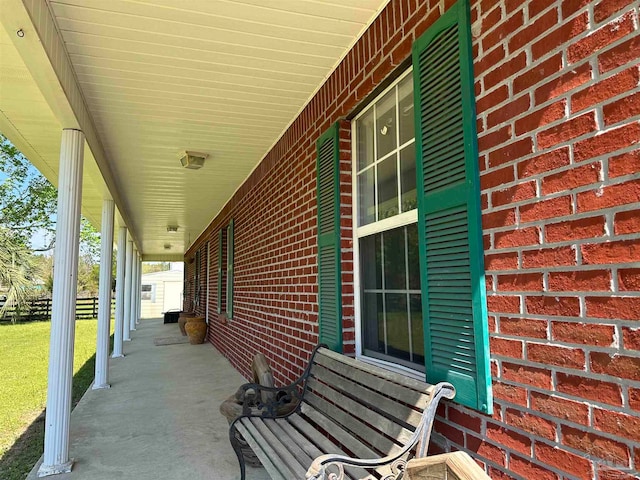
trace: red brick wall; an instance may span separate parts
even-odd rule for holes
[[[482,0],[472,4],[485,256],[495,411],[491,418],[450,402],[441,408],[432,444],[437,449],[466,449],[496,478],[589,479],[627,479],[640,468],[640,185],[640,149],[640,117],[638,3],[627,0]],[[392,0],[188,254],[211,239],[210,300],[211,324],[208,338],[247,377],[252,356],[259,351],[268,355],[279,383],[292,380],[301,370],[317,337],[315,141],[331,124],[354,110],[409,54],[414,39],[426,30],[452,1]],[[341,162],[344,334],[345,351],[353,352],[354,344],[350,139],[347,121],[341,131]],[[217,234],[233,217],[235,224],[234,320],[224,323],[216,320]]]

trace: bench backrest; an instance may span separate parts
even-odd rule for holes
[[[436,387],[333,352],[322,347],[316,352],[310,369],[301,410],[303,414],[319,425],[353,454],[361,458],[383,457],[394,453],[411,438],[422,418],[423,411],[432,400]]]

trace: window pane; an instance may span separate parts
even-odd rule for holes
[[[378,221],[398,214],[398,202],[397,171],[396,156],[394,155],[381,162],[377,165],[378,185]]]
[[[381,235],[372,235],[362,239],[360,243],[360,261],[362,273],[362,285],[365,290],[376,289],[382,289],[381,242]]]
[[[377,158],[379,159],[388,154],[397,147],[397,143],[396,136],[397,132],[396,109],[396,98],[395,89],[391,89],[376,105],[376,122]]]
[[[375,221],[375,191],[374,168],[371,168],[358,175],[358,191],[359,213],[359,226],[362,226],[371,223]]]
[[[364,348],[376,352],[385,352],[384,327],[384,316],[383,309],[382,294],[376,293],[365,293],[362,297],[362,314],[363,336]]]
[[[413,351],[413,362],[424,365],[424,343],[422,315],[421,294],[410,294],[410,307],[412,331]]]
[[[406,294],[397,294],[386,294],[385,301],[386,299],[387,341],[387,354],[405,360],[410,360],[410,343],[408,323],[407,300]]]
[[[357,148],[358,170],[361,170],[372,163],[374,159],[374,120],[373,107],[365,115],[358,120],[357,135]]]
[[[407,286],[406,279],[405,252],[404,227],[388,231],[383,234],[384,250],[385,286],[385,290],[406,290]]]
[[[400,154],[401,182],[401,204],[403,213],[417,208],[416,172],[415,146],[414,142],[403,149]]]
[[[419,257],[419,252],[418,231],[417,224],[413,224],[406,227],[407,238],[409,281],[409,290],[420,290],[421,286],[420,278]]]
[[[400,145],[401,145],[414,138],[414,120],[413,97],[413,80],[412,75],[408,75],[398,86],[399,107],[399,125]]]

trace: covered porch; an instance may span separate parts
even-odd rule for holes
[[[161,319],[143,320],[132,336],[132,342],[127,350],[127,357],[131,362],[112,362],[110,366],[110,381],[112,388],[108,390],[88,390],[71,415],[70,436],[70,457],[77,460],[72,473],[62,474],[56,477],[62,480],[143,480],[161,478],[176,478],[229,480],[238,478],[238,462],[229,442],[227,421],[218,411],[219,405],[233,393],[245,380],[217,350],[207,343],[195,346],[186,343],[156,346],[153,340],[180,337],[177,324],[163,324]],[[268,478],[263,468],[248,468],[248,480],[261,480]],[[40,461],[27,478],[36,480]]]

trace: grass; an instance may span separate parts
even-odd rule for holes
[[[50,322],[34,322],[14,325],[7,324],[0,325],[0,352],[2,352],[0,374],[0,456],[0,476],[2,480],[23,480],[38,460],[43,451],[44,433],[44,417],[43,413],[46,403],[47,377],[50,327]],[[78,320],[76,324],[74,356],[73,406],[75,406],[93,380],[97,326],[97,320]]]

